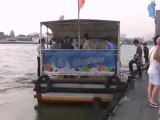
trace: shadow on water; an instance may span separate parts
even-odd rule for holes
[[[78,103],[74,104],[68,103],[63,104],[65,103],[61,104],[42,104],[36,105],[34,108],[36,112],[37,110],[37,118],[36,120],[68,120],[104,120],[105,112],[108,105],[109,104],[82,104]]]

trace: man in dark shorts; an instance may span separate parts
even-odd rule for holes
[[[140,44],[139,43],[138,39],[135,39],[133,42],[133,44],[137,47],[136,52],[136,54],[135,54],[133,59],[131,61],[130,59],[129,65],[129,69],[131,74],[133,75],[133,64],[136,64],[137,65],[137,69],[140,77],[141,76],[142,76],[141,64],[142,60],[142,48]]]

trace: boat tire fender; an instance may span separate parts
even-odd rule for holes
[[[110,78],[106,80],[105,87],[108,92],[112,92],[113,93],[118,92],[121,84],[121,82],[119,78],[120,77],[115,76],[111,76]],[[113,88],[111,87],[112,85],[117,86]]]
[[[42,87],[39,87],[38,91],[39,89],[39,92],[44,93],[48,92],[51,88],[51,80],[49,76],[47,75],[43,75],[39,77],[37,81],[39,85],[39,86],[41,86],[42,82],[43,83],[47,85],[47,87],[43,88]]]

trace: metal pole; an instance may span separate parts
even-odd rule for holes
[[[48,50],[48,26],[47,28],[47,46],[46,44]]]
[[[120,43],[120,23],[117,23],[118,29],[118,35],[117,40],[118,38],[118,51],[116,51],[117,56],[116,54],[117,58],[117,65],[116,63],[117,69],[116,70],[118,75],[119,73],[121,65],[120,67],[121,63],[120,54],[120,45],[119,47]]]
[[[78,1],[78,42],[79,46],[78,46],[80,50],[80,11],[79,0]]]
[[[79,20],[80,16],[80,11],[79,0],[78,1],[78,42],[79,46],[78,46],[80,50],[80,18]],[[80,79],[80,75],[78,73],[78,79]]]
[[[42,33],[42,24],[40,24],[40,75],[42,75],[42,58],[41,49],[41,45]]]

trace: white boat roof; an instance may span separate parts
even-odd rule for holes
[[[118,21],[100,20],[90,19],[80,19],[80,29],[81,37],[85,34],[83,33],[87,33],[91,36],[90,37],[94,38],[103,37],[108,35],[112,35],[114,36],[119,34],[119,32],[120,22]],[[70,19],[68,20],[63,20],[49,21],[41,22],[41,25],[43,25],[52,30],[52,32],[55,32],[56,36],[59,37],[69,36],[77,38],[78,36],[78,19]]]

